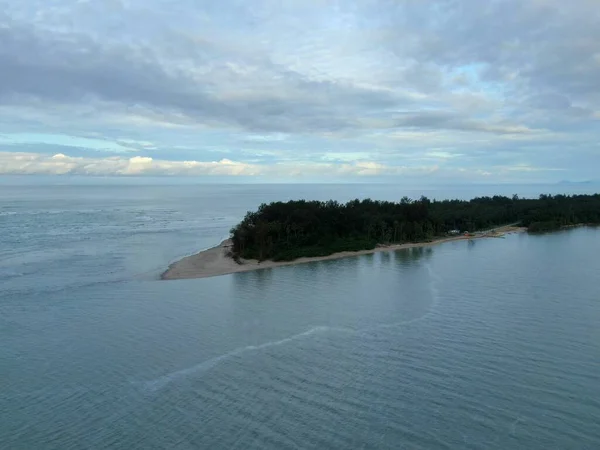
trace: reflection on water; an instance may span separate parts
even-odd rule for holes
[[[261,269],[244,272],[240,272],[234,273],[230,275],[236,285],[238,285],[241,289],[258,288],[263,287],[268,284],[273,274],[274,269],[270,268],[261,268]]]
[[[380,255],[381,261],[385,263],[385,264],[389,264],[391,260],[391,252],[389,251],[383,251],[385,252],[381,252]]]
[[[273,269],[271,268],[267,268],[251,272],[252,273],[254,274],[254,278],[258,287],[261,288],[267,285],[270,281],[273,275]]]
[[[432,257],[434,250],[434,246],[427,246],[425,247],[413,247],[401,250],[397,250],[393,252],[395,261],[397,265],[403,266],[407,266],[414,262],[421,260],[427,261]]]

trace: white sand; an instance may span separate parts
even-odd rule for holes
[[[161,275],[161,279],[166,280],[204,278],[234,273],[292,265],[318,261],[323,261],[362,255],[385,251],[392,251],[410,248],[431,246],[446,242],[491,237],[499,237],[510,232],[521,232],[527,229],[509,226],[497,228],[494,233],[468,237],[462,236],[443,238],[427,243],[414,243],[379,246],[375,249],[352,252],[342,252],[322,257],[310,257],[300,258],[292,261],[276,262],[272,261],[242,260],[238,263],[229,256],[232,244],[230,240],[224,241],[218,246],[184,258],[170,265],[168,269]]]

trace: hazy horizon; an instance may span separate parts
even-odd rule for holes
[[[215,176],[207,177],[175,176],[130,176],[116,175],[108,176],[86,175],[35,175],[31,174],[27,175],[12,174],[0,176],[0,185],[10,186],[35,185],[99,185],[147,186],[190,185],[287,185],[378,185],[395,186],[411,189],[429,189],[439,187],[467,187],[471,188],[496,186],[503,187],[511,186],[520,187],[554,187],[582,186],[600,189],[600,180],[584,180],[580,181],[564,180],[553,182],[531,182],[527,183],[507,182],[437,182],[433,180],[429,182],[422,182],[395,180],[382,177],[366,177],[350,179],[305,179],[299,178],[290,180],[274,179],[263,179],[256,177],[219,177]],[[596,193],[593,189],[586,192]]]

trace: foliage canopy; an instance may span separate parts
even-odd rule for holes
[[[479,197],[469,201],[459,200],[432,201],[425,197],[415,200],[404,197],[398,202],[376,201],[370,199],[350,201],[344,204],[331,200],[325,202],[303,200],[263,204],[254,212],[248,212],[242,221],[231,230],[234,256],[250,259],[292,260],[300,257],[323,256],[342,251],[354,251],[373,248],[378,244],[417,242],[428,241],[444,235],[452,229],[471,232],[513,223],[528,227],[529,231],[548,231],[579,223],[600,223],[600,194],[567,196],[542,194],[538,199],[521,199],[515,195],[511,198],[503,196]]]

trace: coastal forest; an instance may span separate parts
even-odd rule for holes
[[[382,244],[418,242],[427,242],[446,235],[452,230],[471,232],[490,229],[502,225],[513,224],[527,227],[530,232],[550,231],[577,224],[600,224],[600,194],[590,195],[541,195],[536,199],[499,196],[475,198],[469,201],[461,200],[436,201],[423,197],[415,201],[405,197],[398,202],[378,201],[367,199],[340,203],[333,200],[323,202],[302,200],[261,204],[257,211],[247,213],[243,220],[231,230],[233,258],[283,261],[304,257],[324,256],[341,251],[354,251],[370,249]]]

